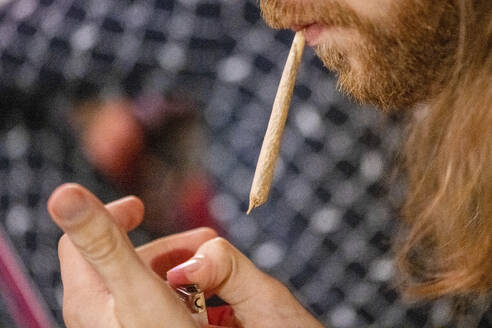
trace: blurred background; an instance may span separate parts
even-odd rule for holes
[[[128,194],[139,195],[147,206],[143,225],[130,235],[136,245],[167,234],[201,226],[212,226],[267,272],[280,279],[319,320],[333,327],[450,327],[451,304],[444,299],[430,304],[405,305],[393,287],[394,270],[390,245],[395,229],[396,212],[401,202],[403,185],[397,179],[389,186],[386,178],[393,170],[392,162],[398,152],[402,127],[399,117],[384,117],[374,109],[357,106],[337,92],[335,77],[323,68],[310,49],[306,49],[294,94],[272,192],[268,203],[246,217],[251,181],[280,75],[294,34],[289,31],[272,31],[262,22],[256,0],[2,0],[0,10],[0,159],[1,285],[0,320],[2,327],[41,327],[64,326],[61,314],[62,292],[56,246],[61,233],[48,217],[45,204],[52,191],[63,182],[80,182],[106,202]]]

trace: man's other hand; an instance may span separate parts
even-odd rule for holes
[[[232,307],[233,317],[222,322],[235,327],[323,327],[297,301],[281,283],[257,269],[254,264],[212,229],[202,228],[158,239],[134,250],[127,236],[128,231],[138,226],[143,217],[143,205],[137,197],[127,197],[104,206],[95,196],[81,186],[74,184],[66,184],[56,189],[47,204],[54,221],[67,233],[60,239],[59,252],[64,289],[63,312],[67,326],[84,328],[117,327],[197,327],[187,309],[178,299],[171,287],[184,284],[197,284],[209,295],[216,294]],[[163,279],[167,275],[168,283]]]
[[[112,328],[123,327],[127,328],[158,327],[198,327],[188,310],[165,281],[152,271],[137,255],[127,236],[127,231],[135,227],[141,222],[143,215],[143,206],[140,200],[134,197],[125,198],[105,206],[93,195],[81,186],[74,184],[66,184],[55,190],[48,202],[48,208],[53,219],[66,234],[59,241],[59,255],[64,288],[63,307],[64,320],[68,327],[89,328]],[[185,247],[190,253],[208,238],[209,232],[199,233]]]

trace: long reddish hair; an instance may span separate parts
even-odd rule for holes
[[[412,120],[404,152],[404,160],[409,190],[403,210],[405,236],[397,246],[398,263],[403,279],[403,287],[408,295],[418,298],[432,298],[445,295],[460,296],[486,296],[492,291],[492,0],[456,0],[460,11],[459,43],[453,72],[447,77],[443,87],[429,105],[426,112],[415,116]]]

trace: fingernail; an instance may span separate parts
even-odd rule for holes
[[[89,209],[87,200],[84,194],[79,190],[75,188],[68,187],[67,189],[61,190],[59,195],[55,199],[55,203],[56,205],[52,207],[54,213],[59,219],[72,221],[77,219],[86,214]]]
[[[199,255],[195,256],[189,260],[179,265],[168,271],[173,273],[179,271],[185,273],[191,273],[196,271],[202,266],[203,262],[203,256]]]

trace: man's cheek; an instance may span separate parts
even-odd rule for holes
[[[393,9],[392,6],[396,4],[394,0],[373,0],[369,1],[365,0],[340,0],[340,3],[347,6],[351,8],[357,15],[366,19],[375,20],[379,20],[383,19],[389,15]],[[396,1],[397,3],[402,1]]]

